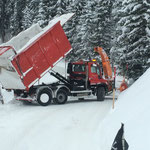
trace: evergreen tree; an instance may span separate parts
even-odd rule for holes
[[[38,5],[36,5],[34,6],[34,1],[27,0],[26,2],[26,6],[24,10],[23,11],[23,17],[22,22],[23,30],[24,30],[30,27],[33,23],[33,21],[35,17],[35,12],[37,11],[34,11],[38,9],[35,7],[36,6]]]
[[[76,0],[50,0],[0,0],[0,38],[3,42],[9,40],[11,37],[28,28],[34,23],[39,23],[43,27],[47,25],[50,20],[56,16],[59,16],[66,13],[74,12],[75,16],[69,21],[65,24],[64,29],[71,44],[73,49],[68,58],[75,61],[83,58],[94,57],[94,53],[93,48],[96,46],[100,46],[104,48],[109,55],[110,48],[113,58],[123,71],[124,73],[126,70],[126,66],[128,63],[128,76],[135,78],[139,77],[146,69],[150,64],[150,8],[150,0],[104,0],[80,0],[82,1]]]
[[[93,41],[93,46],[95,43],[95,46],[99,46],[103,47],[108,54],[109,54],[110,49],[112,45],[111,46],[112,34],[113,28],[112,24],[113,26],[112,17],[112,6],[113,4],[111,0],[104,0],[106,1],[101,0],[99,1],[97,1],[97,2],[94,15],[93,14],[94,18],[95,26],[94,28],[93,35],[91,38],[91,41]]]
[[[145,16],[149,18],[150,14],[146,11],[150,9],[150,6],[147,0],[144,1],[140,0],[139,1],[135,0],[127,0],[129,1],[124,0],[122,4],[121,14],[123,15],[121,19],[119,20],[118,25],[119,36],[116,39],[116,43],[117,43],[116,47],[116,51],[119,55],[119,59],[116,60],[117,63],[120,63],[120,65],[123,70],[124,73],[126,69],[126,65],[128,64],[128,76],[133,78],[135,79],[139,77],[143,72],[144,70],[143,66],[145,66],[147,60],[146,55],[149,50],[149,44],[150,46],[149,40],[149,36],[147,33],[148,28],[149,30],[149,25],[148,21],[149,19],[146,19]]]
[[[115,0],[114,5],[113,3],[112,16],[112,24],[113,28],[112,31],[113,29],[112,36],[112,46],[110,52],[112,62],[114,65],[114,63],[116,59],[114,58],[118,58],[120,57],[120,53],[121,53],[119,50],[118,46],[117,39],[120,34],[120,28],[121,28],[118,23],[121,18],[122,18],[122,15],[120,11],[122,7],[122,0]]]
[[[59,16],[65,13],[66,13],[66,8],[67,0],[58,0],[55,6],[55,10],[58,17]]]
[[[101,46],[106,49],[105,50],[109,52],[111,45],[111,33],[112,29],[111,24],[111,20],[112,2],[109,0],[105,1],[93,1],[87,0],[89,1],[82,1],[84,0],[76,2],[77,20],[76,27],[75,32],[76,30],[76,36],[73,41],[74,55],[75,57],[79,57],[78,59],[82,58],[83,57],[87,58],[90,57],[94,57],[94,52],[93,48],[96,46]]]
[[[23,10],[24,10],[26,5],[26,1],[25,0],[21,1],[23,0],[15,0],[12,4],[14,9],[13,13],[10,18],[10,24],[11,34],[12,36],[16,35],[23,30],[22,22],[23,18]]]
[[[45,9],[44,5],[43,0],[40,0],[37,8],[38,10],[38,11],[35,17],[34,22],[36,23],[37,22],[41,27],[45,27],[43,26],[47,25],[48,21],[46,19],[46,13],[44,7]]]
[[[150,62],[149,64],[150,58],[150,1],[146,0],[143,1],[143,5],[145,5],[146,9],[146,13],[144,15],[146,22],[146,35],[147,39],[145,40],[147,40],[145,54],[146,63],[145,67],[147,67],[144,69],[148,69],[146,68],[150,67]]]
[[[81,34],[80,36],[81,28],[81,21],[83,18],[83,23],[85,18],[82,17],[84,10],[85,4],[86,6],[86,2],[85,0],[79,1],[73,1],[73,0],[69,2],[66,10],[67,12],[71,10],[73,11],[70,11],[75,13],[75,16],[70,20],[69,24],[67,23],[68,28],[67,35],[68,36],[70,41],[71,41],[71,44],[73,49],[70,54],[71,55],[68,55],[69,60],[75,61],[79,59],[81,53],[82,53],[80,49],[82,47],[81,44]]]
[[[66,13],[75,13],[75,15],[64,25],[63,29],[64,29],[66,34],[68,38],[71,43],[72,45],[73,43],[73,41],[75,37],[74,37],[76,30],[76,24],[77,24],[76,20],[77,18],[75,6],[73,2],[71,1],[73,0],[68,0],[66,7]]]
[[[6,19],[6,8],[5,10],[6,4],[6,0],[1,0],[0,3],[0,36],[1,42],[4,42],[5,41],[6,27],[7,20]]]
[[[56,9],[56,5],[57,1],[55,0],[50,0],[52,1],[46,0],[44,0],[45,9],[47,16],[46,18],[50,21],[51,19],[57,15]]]
[[[12,22],[11,18],[12,20],[12,15],[14,12],[14,6],[15,0],[8,0],[6,1],[5,12],[5,18],[6,22],[5,23],[6,29],[6,33],[5,38],[7,42],[12,36],[11,33],[11,23],[12,25],[11,20]]]
[[[80,13],[81,12],[80,18],[78,20],[77,28],[76,43],[75,47],[76,51],[76,53],[80,60],[83,56],[86,56],[83,54],[87,52],[85,52],[85,48],[84,46],[86,42],[86,30],[87,32],[86,24],[86,20],[87,10],[85,8],[87,4],[86,1],[82,0],[82,1],[78,3],[79,9],[78,7],[79,11],[81,9]],[[81,7],[82,5],[82,9]]]
[[[47,0],[43,0],[45,15],[47,16],[45,16],[48,23],[55,15],[56,17],[56,12],[55,8],[57,1],[55,0],[50,0],[52,1]]]

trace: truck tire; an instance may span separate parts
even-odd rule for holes
[[[52,95],[51,91],[47,88],[45,88],[43,89],[38,92],[37,101],[41,106],[46,106],[50,104],[52,99]]]
[[[60,89],[57,93],[56,98],[53,100],[55,104],[62,104],[66,103],[66,102],[68,98],[67,92],[64,90]]]
[[[103,87],[98,87],[97,92],[97,101],[104,101],[105,97],[105,88]]]

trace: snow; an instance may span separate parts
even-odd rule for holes
[[[146,31],[148,36],[150,36],[150,30],[147,26]]]
[[[11,62],[10,58],[9,60],[10,57],[15,55],[14,51],[12,49],[8,51],[7,51],[1,55],[0,56],[0,82],[5,89],[25,89],[25,88],[18,74],[13,68]]]
[[[143,6],[141,4],[137,4],[136,7],[135,5],[132,11],[134,12],[141,8]]]
[[[8,150],[31,150],[35,149],[37,150],[46,149],[59,150],[57,149],[66,150],[84,150],[82,149],[91,150],[110,150],[115,137],[122,123],[126,124],[125,125],[125,138],[129,145],[129,150],[141,150],[150,149],[150,145],[149,141],[150,137],[150,132],[149,128],[150,124],[149,118],[150,110],[150,103],[149,99],[150,95],[149,89],[150,81],[149,79],[150,75],[150,67],[135,83],[126,90],[120,94],[118,99],[115,104],[115,109],[112,109],[112,100],[109,98],[102,102],[97,102],[94,97],[90,97],[84,101],[77,101],[77,99],[71,99],[64,105],[58,105],[52,104],[46,107],[42,107],[35,103],[26,105],[20,104],[22,103],[16,101],[12,101],[13,95],[12,91],[9,93],[2,89],[3,94],[5,103],[4,105],[0,104],[0,115],[1,113],[0,122],[0,139],[1,149]],[[57,70],[64,70],[65,65],[64,62],[59,62],[55,68]],[[117,77],[117,87],[122,80],[121,77]],[[43,81],[48,80],[46,77]],[[54,81],[51,77],[51,82]],[[63,71],[62,74],[66,74]]]
[[[12,46],[15,50],[17,52],[23,47],[25,47],[23,46],[31,40],[29,39],[31,39],[35,36],[42,31],[42,27],[41,29],[40,26],[37,24],[32,25],[31,27],[24,31],[20,33],[16,36],[14,37],[9,41],[1,45],[2,46]]]
[[[57,149],[66,150],[81,150],[85,149],[90,150],[99,150],[99,141],[97,144],[97,140],[96,134],[98,127],[99,123],[107,114],[109,110],[112,102],[108,100],[103,103],[97,102],[96,101],[78,102],[73,101],[64,105],[53,105],[46,107],[40,107],[36,105],[23,105],[15,104],[12,106],[10,104],[0,107],[1,116],[0,121],[0,133],[1,133],[0,137],[1,149],[8,150],[32,150],[36,149],[37,150],[46,149],[59,150]]]
[[[54,66],[53,70],[52,68],[53,71],[58,72],[65,77],[66,76],[66,72],[64,71],[67,69],[65,69],[67,65],[67,61],[66,63],[64,59],[62,60],[55,65],[57,66]],[[34,84],[36,85],[44,83],[47,84],[59,81],[55,78],[56,77],[51,76],[49,72],[47,73],[40,79],[38,83]]]
[[[12,100],[13,96],[13,92],[6,92],[5,90],[1,90],[3,94],[5,103],[4,105],[0,104],[0,115],[1,113],[0,122],[0,139],[1,149],[6,150],[32,150],[36,149],[37,150],[46,149],[59,150],[57,149],[66,150],[84,150],[82,149],[91,150],[99,150],[100,141],[97,141],[98,137],[97,138],[97,133],[100,123],[105,117],[109,112],[109,111],[112,106],[112,102],[109,98],[103,102],[97,102],[95,98],[91,97],[84,101],[78,101],[74,98],[70,99],[65,105],[58,105],[52,104],[46,107],[42,107],[35,103],[27,105],[23,105],[22,103]],[[54,69],[57,70],[64,70],[65,66],[64,61],[59,62]],[[43,81],[47,82],[47,77]],[[51,77],[51,83],[53,80]],[[60,73],[64,74],[63,71]]]
[[[139,78],[134,84],[120,95],[115,106],[115,109],[110,111],[110,114],[108,115],[100,126],[99,131],[99,140],[102,139],[101,144],[101,149],[110,150],[113,141],[115,137],[117,132],[121,125],[121,123],[125,123],[125,137],[129,145],[129,150],[133,150],[134,149],[138,150],[145,149],[150,149],[150,145],[149,141],[150,137],[150,132],[149,128],[150,124],[149,117],[150,111],[149,106],[150,108],[150,103],[149,99],[150,95],[149,88],[150,82],[149,78],[150,74],[150,69],[148,69],[144,74],[144,75]]]
[[[125,137],[129,145],[129,149],[138,150],[146,150],[150,149],[149,138],[150,140],[150,132],[149,128],[150,124],[149,117],[150,111],[149,107],[150,103],[149,100],[150,94],[149,90],[150,80],[149,81],[150,73],[150,69],[138,80],[128,89],[121,94],[115,104],[115,109],[112,111],[111,106],[112,100],[107,100],[103,102],[98,102],[91,100],[84,102],[70,101],[64,105],[51,105],[47,107],[42,107],[35,104],[25,105],[12,101],[13,93],[11,92],[2,91],[4,97],[5,105],[0,105],[0,115],[1,113],[0,122],[0,137],[1,149],[7,150],[8,149],[20,150],[37,149],[50,149],[54,150],[59,149],[64,150],[68,149],[72,150],[75,149],[110,150],[113,141],[119,128],[120,128],[121,122],[125,123]],[[35,33],[35,29],[37,28],[33,28],[29,34],[30,37],[30,33],[33,39],[31,41],[31,37],[22,40],[21,36],[19,37],[19,41],[17,44],[13,44],[17,52],[21,52],[24,48],[28,46],[44,32],[45,32],[54,24],[58,22],[56,18],[54,21],[50,22],[49,26],[44,29],[39,28],[39,32]],[[49,81],[54,82],[55,78],[52,79],[48,72],[40,81],[41,83]],[[59,66],[53,69],[59,70],[60,74],[65,74],[61,66]],[[140,9],[136,6],[135,8],[131,3],[131,7],[127,7],[128,11],[132,6],[133,10]],[[146,28],[147,36],[150,35],[150,31],[149,27]],[[122,28],[124,34],[127,30],[127,28]],[[145,17],[148,22],[148,13]],[[129,0],[124,0],[124,2],[129,3]],[[147,0],[142,1],[148,4]],[[5,76],[6,81],[8,77]],[[136,19],[134,16],[132,19]],[[25,35],[29,36],[27,33]],[[150,59],[147,61],[150,62]]]

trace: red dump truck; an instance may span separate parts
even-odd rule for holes
[[[69,63],[67,71],[69,75],[67,79],[57,72],[51,72],[51,76],[52,75],[57,78],[59,82],[51,84],[45,84],[35,85],[40,79],[43,76],[53,68],[55,64],[65,57],[72,49],[70,44],[63,30],[62,25],[74,15],[72,14],[67,14],[55,19],[56,20],[51,21],[50,25],[43,30],[39,29],[39,27],[34,31],[35,27],[27,31],[24,35],[20,35],[20,38],[14,40],[14,44],[11,45],[12,41],[1,46],[0,47],[0,81],[3,87],[8,90],[13,90],[15,95],[16,100],[31,101],[37,101],[40,105],[45,106],[49,105],[52,101],[58,104],[64,104],[67,100],[68,96],[87,96],[92,94],[97,95],[97,99],[101,101],[104,100],[105,94],[112,91],[113,79],[103,79],[103,78],[100,66],[97,62],[93,61],[79,62]],[[17,51],[17,45],[15,50],[15,42],[20,40],[20,45]],[[23,39],[21,40],[21,36]]]

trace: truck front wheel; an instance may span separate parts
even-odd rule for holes
[[[97,92],[97,100],[100,101],[104,101],[105,97],[105,88],[103,87],[98,87]]]
[[[58,104],[62,104],[66,103],[66,102],[68,98],[67,92],[64,90],[60,89],[57,93],[55,100],[54,98],[54,103]]]
[[[50,104],[52,99],[52,95],[50,90],[48,88],[44,88],[46,89],[43,89],[38,92],[37,101],[41,106],[46,106]]]

